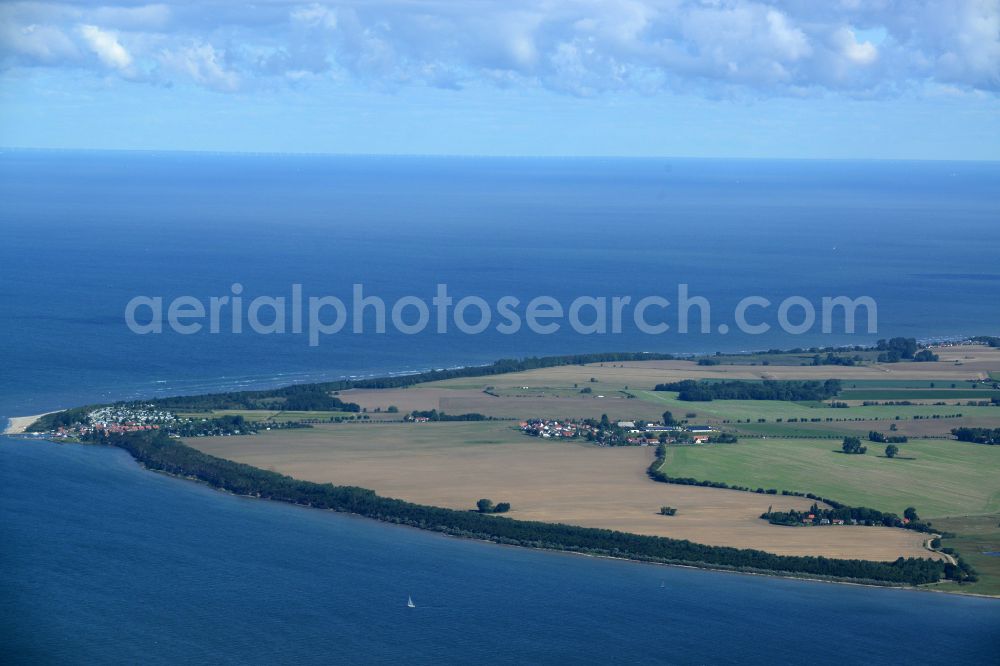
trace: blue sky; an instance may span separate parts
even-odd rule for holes
[[[180,2],[152,4],[109,2],[5,2],[0,5],[0,145],[13,147],[418,154],[973,159],[1000,159],[1000,0],[852,0],[761,2],[746,0],[553,0],[533,2],[374,0],[366,2]]]

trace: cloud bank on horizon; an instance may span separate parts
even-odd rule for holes
[[[714,97],[732,94],[797,97],[834,93],[872,99],[912,93],[995,95],[1000,88],[1000,0],[774,0],[568,0],[463,2],[396,0],[345,2],[226,2],[215,0],[151,4],[110,2],[6,2],[0,5],[0,66],[5,72],[78,69],[144,86],[192,85],[223,93],[287,86],[306,87],[313,81],[349,81],[391,90],[417,84],[453,90],[478,85],[539,88],[566,95],[589,97],[617,91],[648,93],[671,91]]]

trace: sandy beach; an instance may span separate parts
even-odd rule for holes
[[[24,433],[30,425],[43,416],[55,412],[49,412],[41,414],[29,416],[10,417],[7,425],[2,434],[7,435],[15,435]]]

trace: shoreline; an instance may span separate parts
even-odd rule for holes
[[[178,395],[210,395],[222,392],[262,391],[296,386],[342,382],[357,382],[380,379],[395,379],[436,372],[469,370],[489,367],[498,361],[488,362],[448,363],[424,365],[417,368],[349,373],[341,371],[321,371],[317,373],[290,373],[278,372],[263,379],[255,376],[232,378],[236,380],[202,387],[203,391],[189,394],[170,393],[165,395],[139,390],[131,395],[111,396],[106,404],[117,402],[157,400]],[[765,353],[770,349],[762,347],[730,350],[669,352],[649,350],[622,353],[649,354],[672,354],[677,361],[691,361],[704,357],[711,357],[718,353],[736,356]],[[959,335],[944,335],[914,338],[921,344],[961,343],[968,342],[979,334]],[[63,408],[29,417],[8,417],[9,423],[0,435],[22,434],[23,430],[14,430],[14,423],[24,419],[35,419],[67,409]],[[521,360],[532,358],[543,359],[575,354],[549,354],[538,352],[516,357]],[[176,378],[156,381],[160,383],[191,381]],[[848,345],[840,346],[832,345],[833,349],[846,349]],[[297,374],[309,375],[296,378],[291,376]],[[217,381],[214,379],[192,381]],[[875,348],[871,345],[866,348],[870,350]],[[580,356],[589,352],[578,352]]]
[[[62,410],[56,410],[36,415],[9,417],[6,425],[4,429],[0,434],[5,435],[17,435],[24,434],[28,427],[36,421],[44,416],[55,413]]]
[[[358,494],[356,488],[338,488],[301,481],[274,473],[264,474],[259,478],[245,476],[244,468],[233,462],[168,442],[161,435],[122,437],[104,442],[126,450],[145,468],[187,478],[235,494],[270,498],[289,503],[334,510],[386,522],[424,528],[435,532],[511,545],[538,547],[551,550],[615,556],[640,562],[689,565],[699,568],[729,570],[800,578],[824,578],[893,586],[911,586],[940,581],[940,576],[929,560],[916,559],[892,564],[862,560],[830,560],[826,564],[803,557],[780,556],[752,549],[720,549],[675,539],[659,539],[610,530],[582,528],[542,522],[504,521],[479,524],[464,512],[379,497],[369,490]]]
[[[263,391],[300,386],[341,382],[361,382],[380,379],[396,379],[438,372],[473,370],[497,365],[495,360],[490,362],[453,363],[423,366],[402,370],[377,370],[369,372],[357,372],[353,374],[334,371],[325,371],[298,378],[288,378],[296,373],[277,373],[263,380],[252,375],[244,378],[236,377],[231,382],[203,387],[208,391],[189,394],[178,394],[158,395],[154,392],[113,398],[107,404],[118,402],[155,400],[183,395],[212,395],[223,392]],[[607,352],[611,353],[656,354],[672,354],[677,361],[691,361],[704,357],[711,357],[719,353],[735,356],[748,356],[769,352],[768,347],[739,349],[728,351],[718,350],[712,351],[666,352],[650,350],[635,352]],[[67,410],[63,408],[30,416],[9,416],[7,424],[0,435],[21,435],[36,419]],[[978,334],[962,335],[948,335],[914,338],[921,344],[962,343],[971,341]],[[540,353],[518,357],[519,360],[557,358],[563,356],[592,355],[588,352],[561,354],[546,354]],[[831,349],[846,349],[846,346],[831,345]],[[510,370],[498,374],[520,371]],[[588,365],[599,362],[591,360]],[[971,344],[984,344],[977,342]]]
[[[979,593],[947,590],[902,583],[881,583],[810,575],[799,575],[786,571],[767,572],[720,567],[709,564],[670,562],[632,558],[614,555],[582,552],[574,550],[542,546],[532,546],[509,544],[479,537],[468,537],[434,529],[421,527],[393,521],[374,518],[357,513],[322,508],[281,500],[237,493],[213,485],[195,477],[151,468],[129,454],[129,458],[143,471],[161,475],[176,480],[195,484],[237,499],[278,503],[299,509],[321,511],[361,520],[370,520],[391,526],[433,533],[445,538],[469,540],[506,548],[519,548],[560,555],[577,556],[642,565],[673,567],[727,574],[762,577],[776,579],[880,589],[907,590],[917,592],[945,594],[995,600],[999,597]],[[119,448],[112,445],[97,445],[113,448]]]
[[[998,598],[992,595],[948,589],[933,589],[938,586],[936,581],[924,587],[919,578],[914,578],[914,582],[885,582],[877,574],[866,578],[853,579],[849,576],[835,576],[827,577],[820,572],[810,573],[798,573],[795,567],[790,566],[788,570],[779,569],[771,570],[766,566],[761,568],[750,568],[743,570],[737,567],[730,568],[725,562],[691,562],[682,557],[679,561],[673,558],[661,559],[615,555],[615,548],[610,552],[587,552],[569,548],[509,543],[491,538],[471,538],[497,545],[512,545],[553,552],[582,555],[590,557],[688,568],[780,578],[875,587],[893,587],[988,598]],[[36,415],[13,417],[9,418],[1,434],[10,436],[25,435],[28,428],[40,418],[60,410],[56,410]],[[465,366],[459,365],[422,373],[418,371],[405,371],[381,376],[386,378],[426,374],[451,370],[474,369],[487,369],[502,362],[491,364]],[[440,529],[418,527],[401,521],[374,517],[375,521],[429,531],[456,538],[470,538],[467,536]],[[236,494],[184,474],[171,473],[149,467],[137,459],[134,452],[132,456],[146,471],[156,471],[183,480],[194,481],[229,494]],[[941,553],[929,547],[930,538],[923,542],[923,554],[917,557],[925,558],[931,555],[942,557]],[[335,509],[330,510],[372,520],[374,516]],[[272,499],[270,500],[302,506],[298,502]],[[42,437],[51,441],[52,433],[43,433]],[[377,372],[360,377],[380,377]],[[954,565],[954,559],[945,555],[944,559]],[[253,499],[253,495],[242,495]],[[428,503],[430,508],[444,509],[432,506]],[[766,553],[770,551],[760,549]]]
[[[256,495],[236,493],[214,485],[196,477],[150,467],[125,450],[131,461],[144,471],[192,483],[235,498],[273,502],[307,510],[317,509],[363,520],[373,520],[379,523],[434,533],[444,537],[477,541],[503,547],[524,548],[556,554],[581,556],[640,564],[664,566],[770,578],[873,588],[909,590],[997,600],[999,596],[959,590],[941,589],[935,584],[925,586],[905,583],[881,582],[870,580],[853,580],[832,576],[828,577],[808,573],[798,574],[792,571],[731,568],[709,563],[682,562],[628,557],[606,553],[595,553],[542,545],[511,544],[487,538],[460,535],[443,530],[417,526],[393,520],[385,520],[350,511],[322,508],[285,500],[261,497]],[[58,441],[44,435],[42,440],[55,444],[74,444],[122,449],[114,445],[75,441]],[[36,417],[18,417],[21,422],[27,421],[26,428]]]

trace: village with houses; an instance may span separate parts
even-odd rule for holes
[[[191,437],[245,435],[275,428],[300,428],[309,426],[298,422],[257,422],[246,419],[243,415],[207,413],[203,416],[179,415],[169,411],[158,409],[152,404],[131,402],[105,406],[87,411],[71,410],[51,416],[44,415],[29,433],[65,441],[102,440],[106,436],[163,429],[172,437]]]
[[[89,411],[79,422],[56,425],[48,435],[63,439],[84,437],[90,435],[117,434],[153,430],[178,423],[178,419],[173,413],[156,409],[153,405],[132,403],[106,406]]]
[[[573,420],[530,419],[519,424],[520,430],[527,435],[542,438],[568,439],[581,438],[599,446],[654,446],[660,444],[703,444],[717,442],[735,442],[736,438],[706,425],[695,425],[671,424],[642,421],[610,421],[605,414],[600,420],[591,419]]]

